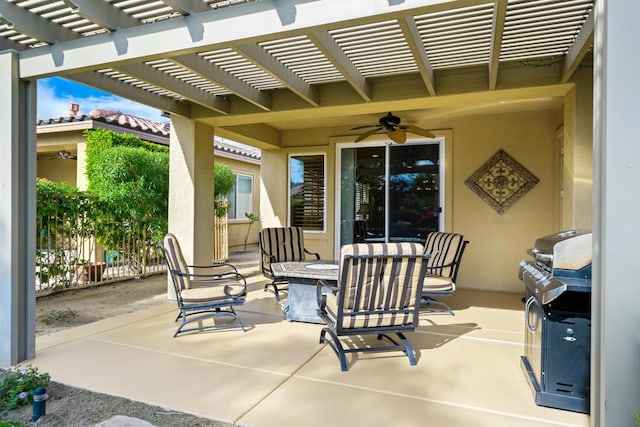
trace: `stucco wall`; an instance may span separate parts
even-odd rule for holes
[[[69,159],[64,160],[55,158],[57,151],[66,150],[75,153],[77,144],[85,142],[82,129],[72,132],[38,134],[38,145],[37,176],[41,178],[45,178],[55,182],[65,182],[72,186],[77,186],[77,178],[76,173],[77,161]]]
[[[517,277],[519,260],[529,259],[525,249],[532,247],[537,237],[557,231],[553,228],[559,211],[555,203],[553,159],[555,139],[555,131],[558,126],[557,115],[552,112],[532,112],[470,117],[451,121],[454,132],[453,230],[464,235],[470,241],[458,278],[458,287],[465,288],[519,292],[524,288]],[[538,178],[540,182],[518,201],[501,215],[496,212],[465,185],[464,181],[499,149],[503,150]]]
[[[249,227],[250,221],[244,217],[237,219],[230,219],[228,223],[228,235],[229,251],[244,249],[244,242],[247,235],[247,231],[249,231],[247,242],[247,247],[257,245],[258,239],[258,232],[260,228],[260,224],[256,222]],[[253,213],[259,216],[260,198],[260,165],[252,163],[244,162],[221,156],[215,156],[213,161],[229,166],[235,173],[252,176],[253,178]]]
[[[464,235],[471,242],[464,257],[458,280],[458,287],[464,288],[516,292],[524,290],[517,276],[519,260],[528,259],[526,249],[533,246],[536,238],[554,232],[559,214],[559,204],[555,202],[557,173],[554,169],[553,159],[556,142],[556,130],[561,124],[561,116],[556,110],[536,112],[525,112],[485,115],[475,115],[417,124],[430,129],[445,129],[452,154],[446,160],[452,172],[450,182],[445,183],[451,190],[451,197],[447,202],[452,214],[446,228]],[[261,199],[262,226],[287,225],[286,207],[287,157],[288,153],[326,152],[329,178],[327,199],[328,229],[326,234],[322,235],[308,233],[305,237],[306,244],[327,259],[333,258],[334,201],[335,145],[327,144],[301,148],[288,147],[281,151],[263,151],[262,174],[264,180]],[[501,148],[541,180],[535,187],[502,215],[497,213],[466,186],[464,181]],[[304,133],[296,132],[296,139],[305,145]],[[317,133],[308,137],[316,143],[318,137]]]

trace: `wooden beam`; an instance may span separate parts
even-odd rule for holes
[[[11,24],[17,32],[26,34],[38,40],[52,44],[57,41],[67,41],[80,38],[81,35],[65,28],[21,7],[7,1],[0,1],[0,21],[5,21]]]
[[[564,83],[569,80],[593,44],[594,38],[594,10],[592,9],[574,42],[567,52],[563,66],[563,70],[561,78],[561,82]]]
[[[204,58],[198,55],[184,55],[171,58],[171,60],[206,79],[214,82],[219,86],[224,88],[251,103],[266,111],[271,110],[271,99],[268,94],[260,91],[241,80]]]
[[[406,0],[391,7],[388,0],[321,0],[310,2],[306,0],[289,0],[295,7],[296,14],[293,22],[284,22],[278,12],[278,0],[262,0],[209,11],[169,20],[123,29],[109,33],[69,41],[51,46],[28,50],[20,53],[20,78],[39,78],[111,66],[121,62],[135,62],[199,52],[255,42],[262,39],[274,39],[305,34],[311,28],[315,31],[379,21],[383,19],[396,19],[413,14],[419,14],[450,7],[451,0]],[[489,0],[459,0],[460,6],[485,3]],[[5,1],[0,1],[0,5],[9,5],[16,7]]]
[[[406,17],[397,21],[400,26],[407,41],[408,46],[415,60],[422,78],[429,94],[432,96],[436,95],[433,69],[421,39],[417,25],[413,17]]]
[[[100,26],[111,30],[115,30],[119,28],[126,28],[136,26],[142,23],[133,17],[110,4],[102,1],[88,0],[63,0],[72,10],[72,12]]]
[[[211,10],[210,6],[202,0],[163,0],[165,4],[166,4],[183,15],[189,15],[195,12],[205,12]]]
[[[305,82],[271,55],[263,48],[256,43],[252,43],[239,46],[234,49],[241,54],[248,60],[268,73],[310,104],[317,107],[320,104],[318,90]]]
[[[190,117],[191,105],[187,102],[173,101],[166,97],[160,96],[137,88],[133,86],[105,76],[96,72],[84,72],[66,76],[66,77],[77,82],[91,86],[107,92],[148,106],[156,109],[185,117]]]
[[[194,86],[173,77],[153,67],[140,63],[121,65],[117,69],[136,78],[155,86],[166,89],[179,95],[193,102],[222,114],[229,114],[230,107],[229,102],[221,97],[206,92]]]
[[[366,101],[371,101],[371,85],[361,73],[357,69],[348,57],[331,36],[328,31],[321,31],[309,35],[308,37],[333,64],[340,72],[347,81],[360,95]]]
[[[491,47],[489,63],[489,89],[492,90],[496,89],[500,57],[507,7],[507,0],[498,0],[494,2],[494,11],[492,25]]]

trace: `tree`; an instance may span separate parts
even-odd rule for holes
[[[87,174],[89,181],[88,191],[97,195],[101,213],[100,218],[101,223],[96,228],[96,236],[106,247],[122,247],[118,243],[124,241],[131,242],[128,256],[134,268],[138,268],[145,263],[148,249],[163,237],[168,228],[168,207],[169,159],[168,148],[145,142],[134,136],[99,129],[86,132],[87,142]]]
[[[163,153],[154,153],[142,148],[119,146],[101,152],[94,157],[95,167],[90,176],[89,192],[96,194],[107,209],[117,217],[122,218],[130,218],[137,223],[144,224],[158,241],[167,231],[168,193],[168,156]]]
[[[217,217],[223,217],[227,214],[228,208],[228,202],[226,198],[230,193],[233,188],[235,181],[232,169],[228,166],[220,163],[214,163],[214,212]]]

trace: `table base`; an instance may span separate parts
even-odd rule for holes
[[[286,320],[311,323],[324,324],[324,322],[317,314],[318,304],[317,306],[316,285],[289,282],[289,287],[287,299],[283,304],[283,308]],[[331,290],[327,288],[322,288],[322,295],[331,293]]]

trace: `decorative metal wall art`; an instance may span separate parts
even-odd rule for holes
[[[465,181],[466,185],[483,200],[488,204],[499,214],[503,213],[537,184],[539,180],[525,168],[511,157],[504,150],[500,150],[488,160],[475,172]]]

